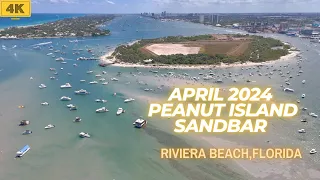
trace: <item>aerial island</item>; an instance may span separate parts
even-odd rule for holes
[[[0,30],[0,39],[14,39],[35,38],[41,38],[76,37],[98,36],[102,36],[109,35],[110,31],[101,27],[105,23],[111,20],[116,16],[113,15],[89,15],[85,16],[64,19],[52,22],[45,23],[40,25],[29,26],[19,27],[12,27]]]
[[[251,62],[258,63],[280,59],[280,58],[289,54],[291,49],[290,45],[284,43],[279,40],[271,38],[267,38],[260,36],[254,36],[246,34],[206,34],[208,35],[188,36],[190,37],[180,36],[174,36],[152,39],[144,39],[129,45],[122,45],[117,47],[114,52],[102,57],[102,61],[106,63],[121,64],[150,65],[154,66],[183,65],[214,65],[240,63]]]

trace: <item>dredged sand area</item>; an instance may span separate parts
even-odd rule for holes
[[[183,44],[179,44],[168,43],[164,44],[154,44],[146,46],[145,49],[146,49],[157,55],[168,55],[181,54],[185,55],[192,54],[198,54],[198,51],[199,53],[201,47],[196,47],[186,46]]]

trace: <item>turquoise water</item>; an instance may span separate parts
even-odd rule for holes
[[[72,55],[72,49],[93,49],[96,56],[108,51],[106,46],[114,47],[120,44],[144,38],[152,38],[171,35],[188,35],[212,33],[233,33],[229,30],[219,29],[208,26],[179,22],[164,22],[133,16],[125,16],[116,19],[107,25],[113,34],[107,37],[80,39],[79,43],[70,43],[68,39],[45,39],[0,41],[0,45],[5,45],[8,50],[0,50],[0,100],[0,151],[0,179],[13,180],[22,178],[27,179],[40,180],[44,178],[48,180],[55,179],[109,179],[124,180],[153,179],[157,180],[168,179],[172,180],[235,179],[254,179],[231,161],[187,160],[161,160],[159,156],[159,149],[163,147],[188,147],[192,144],[198,145],[202,143],[195,138],[184,135],[172,135],[172,121],[167,121],[151,118],[146,129],[136,129],[132,127],[132,122],[140,116],[146,117],[147,101],[155,101],[164,98],[170,85],[184,80],[156,77],[146,69],[139,69],[142,73],[136,77],[130,73],[137,74],[137,70],[133,68],[110,67],[102,68],[98,67],[96,61],[79,62],[74,59],[80,56],[89,56],[88,52],[84,51],[79,55]],[[316,69],[320,63],[314,59],[319,55],[319,48],[306,41],[279,36],[278,38],[289,41],[302,50],[311,49],[303,55],[308,59],[303,66],[304,73],[291,82],[291,86],[297,91],[296,95],[282,94],[280,85],[284,84],[283,79],[254,76],[250,79],[256,80],[258,85],[273,86],[279,101],[286,100],[295,101],[303,92],[313,100],[305,100],[301,103],[317,114],[319,107],[319,96],[315,90],[320,87]],[[284,144],[288,143],[301,146],[301,139],[294,129],[300,128],[298,119],[289,124],[286,120],[277,123],[277,128],[284,129],[281,133],[272,128],[267,136],[259,135],[252,137],[251,141],[272,138],[275,143]],[[51,41],[54,48],[64,51],[67,55],[56,55],[65,57],[67,64],[61,64],[45,54],[50,52],[47,45],[40,50],[34,50],[31,45]],[[303,137],[304,149],[320,147],[313,138],[317,136],[318,121],[315,119],[308,124],[308,133]],[[251,71],[256,73],[256,69],[249,70],[244,72],[240,68],[214,69],[217,74],[232,72],[244,73],[239,79],[239,84],[245,84],[246,76]],[[14,160],[15,152],[28,143],[32,149],[21,160]],[[103,70],[107,72],[103,77],[108,81],[108,85],[97,84],[89,86],[88,81],[99,80],[93,75],[100,74]],[[82,88],[92,93],[86,96],[77,96],[72,92]],[[79,139],[78,134],[82,131],[90,133],[93,137],[89,139]],[[164,83],[166,88],[152,92],[144,92],[143,88],[156,88]],[[16,125],[23,119],[31,120],[31,124],[25,128]],[[197,76],[199,70],[178,70],[174,73],[188,72],[191,76]],[[54,74],[49,70],[50,66],[57,69],[58,74],[55,81],[48,78]],[[109,112],[96,115],[95,110],[105,105]],[[78,110],[71,112],[65,106],[70,103],[78,105]],[[60,89],[59,86],[68,82],[74,87],[70,89]],[[71,96],[71,102],[62,102],[58,100],[62,96]],[[120,116],[116,116],[116,112],[119,107],[125,108],[126,112]],[[25,136],[20,134],[27,129],[33,130],[33,134]],[[230,137],[240,141],[249,136],[239,135]],[[98,98],[109,100],[104,104],[100,104],[93,101]],[[123,103],[123,99],[134,97],[136,101],[129,103]],[[76,116],[82,117],[82,123],[72,123]],[[49,124],[53,124],[57,127],[46,131],[44,127]],[[308,89],[301,85],[302,79],[307,79]],[[290,67],[292,72],[297,72],[294,60]],[[47,84],[47,89],[41,89],[37,87],[42,83]],[[225,86],[231,85],[232,79],[225,79]],[[48,101],[50,106],[41,106],[40,102]],[[111,77],[118,77],[118,82],[109,81]],[[165,73],[171,70],[161,69],[158,74]],[[271,71],[270,69],[261,69],[262,74]],[[278,68],[288,62],[277,63]],[[25,109],[19,109],[18,105],[26,105]],[[147,85],[138,84],[137,81],[144,81]],[[94,74],[85,74],[89,70],[93,70]],[[80,79],[85,79],[87,83],[80,83]],[[307,159],[316,164],[318,159],[313,160]],[[62,45],[67,45],[67,49],[62,49]],[[77,67],[73,67],[72,63],[78,63]],[[120,76],[116,76],[118,72],[123,72]],[[117,96],[112,96],[113,92],[117,92]],[[72,72],[72,77],[66,74]],[[243,141],[244,145],[249,142]],[[12,49],[14,45],[18,46]]]

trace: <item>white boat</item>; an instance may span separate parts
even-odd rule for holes
[[[306,80],[304,80],[303,79],[302,84],[305,84]]]
[[[90,84],[97,84],[99,82],[95,81],[91,81],[91,82],[88,83]]]
[[[52,80],[56,78],[54,77],[50,77],[51,80],[52,78]]]
[[[47,56],[49,56],[53,54],[54,53],[48,53]]]
[[[48,87],[44,84],[40,84],[39,88],[42,89]]]
[[[101,113],[108,112],[110,110],[106,109],[106,107],[102,107],[98,109],[97,108],[96,113]]]
[[[90,135],[88,133],[82,132],[78,134],[80,135],[79,136],[82,138],[90,138]]]
[[[104,83],[101,84],[103,85],[108,85],[108,82],[104,82]]]
[[[95,75],[95,77],[102,77],[100,76],[102,75],[99,74]]]
[[[41,103],[41,105],[48,106],[50,104],[48,102],[45,102]]]
[[[300,120],[302,121],[300,122],[307,122],[307,119],[305,118]]]
[[[305,98],[305,94],[301,94],[303,95],[300,97]]]
[[[55,127],[55,125],[50,124],[46,126],[45,129],[50,129]]]
[[[66,73],[70,76],[72,76],[72,74],[70,73]]]
[[[125,99],[124,101],[125,103],[130,102],[136,100],[132,98],[128,98],[130,99]]]
[[[106,74],[107,72],[106,71],[102,71],[102,74]]]
[[[124,108],[118,108],[117,113],[115,114],[119,115],[125,112],[126,111],[122,109]]]
[[[116,78],[111,78],[111,81],[118,81],[118,79]]]
[[[16,157],[16,158],[19,157],[21,157],[25,154],[31,149],[29,145],[25,145],[23,148],[18,151],[17,150]]]
[[[70,108],[74,107],[76,105],[70,104],[68,104],[67,107]]]
[[[73,64],[73,66],[76,66],[74,67],[79,66],[77,64]]]
[[[143,119],[139,119],[135,120],[136,121],[132,124],[137,128],[141,128],[147,124],[147,121]]]
[[[27,135],[32,134],[32,131],[30,130],[26,130],[21,134],[23,135]]]
[[[30,77],[30,80],[33,80],[33,77]]]
[[[309,115],[315,118],[319,117],[318,116],[318,115],[312,112],[310,113],[309,114]]]
[[[75,94],[80,95],[86,95],[90,93],[86,91],[87,90],[81,89],[77,91],[75,91]]]
[[[301,129],[297,131],[300,133],[306,133],[305,129]]]
[[[77,118],[73,121],[76,122],[81,122],[81,118],[79,117],[75,117]]]
[[[57,61],[64,61],[64,58],[60,57],[55,59]]]
[[[99,81],[105,81],[107,79],[104,78],[100,78]]]
[[[62,101],[71,101],[71,98],[66,96],[63,96],[59,99]]]
[[[289,88],[284,88],[284,91],[287,92],[294,92],[294,90]]]
[[[86,80],[80,80],[80,82],[86,82]]]
[[[49,68],[50,71],[56,71],[56,69],[54,68]]]
[[[62,62],[60,63],[62,64],[66,64],[68,63],[64,61]]]
[[[93,73],[93,71],[88,71],[85,73],[89,74]]]
[[[100,99],[96,99],[95,102],[106,103],[108,101],[106,100]]]
[[[310,154],[314,154],[318,152],[314,149],[311,149],[310,152]]]
[[[68,88],[72,88],[71,84],[70,83],[66,83],[66,84],[60,86],[61,89]]]

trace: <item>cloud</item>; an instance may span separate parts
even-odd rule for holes
[[[113,5],[116,4],[112,1],[108,0],[105,1],[108,3]]]
[[[76,1],[72,0],[49,0],[50,3],[55,4],[71,4],[78,3]]]

